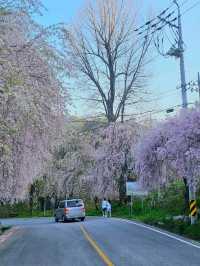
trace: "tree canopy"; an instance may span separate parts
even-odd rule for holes
[[[135,10],[133,11],[127,0],[126,1],[118,0],[103,0],[99,1],[90,1],[79,16],[79,20],[64,30],[66,37],[66,43],[69,60],[79,82],[79,91],[86,92],[85,97],[95,102],[98,107],[103,110],[106,117],[109,122],[115,122],[121,114],[121,119],[123,122],[125,109],[129,105],[139,100],[138,94],[141,96],[145,74],[144,69],[146,63],[147,53],[151,38],[148,34],[143,38],[139,38],[134,30],[136,22],[135,15]]]
[[[200,182],[200,177],[199,173],[200,169],[200,112],[199,108],[193,108],[195,109],[183,110],[176,117],[172,118],[167,121],[162,123],[148,133],[144,139],[143,138],[137,148],[137,157],[136,168],[143,184],[147,187],[151,188],[156,186],[156,185],[165,183],[171,179],[178,178],[185,178],[189,184],[190,184],[196,189]]]

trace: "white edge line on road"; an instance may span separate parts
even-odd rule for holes
[[[186,244],[197,248],[200,249],[200,245],[197,245],[185,240],[172,235],[165,232],[161,231],[149,226],[142,224],[136,222],[123,219],[119,218],[114,218],[117,220],[118,220],[128,223],[136,225],[140,227],[142,227],[158,233],[164,235],[168,237],[176,240]]]

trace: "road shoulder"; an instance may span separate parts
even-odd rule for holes
[[[11,228],[7,230],[2,234],[0,236],[0,245],[2,244],[12,237],[19,229],[18,227],[11,227]]]
[[[121,221],[138,226],[153,231],[157,233],[168,237],[172,239],[174,239],[178,241],[186,244],[197,248],[200,249],[200,242],[193,240],[190,239],[185,237],[171,232],[161,228],[146,224],[136,220],[131,220],[123,218],[113,217],[115,219],[119,221]]]

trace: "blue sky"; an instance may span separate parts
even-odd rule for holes
[[[140,111],[149,110],[155,110],[166,109],[169,107],[176,105],[181,104],[181,91],[176,89],[176,86],[180,84],[179,61],[172,58],[166,59],[160,56],[157,56],[153,63],[149,64],[147,71],[152,74],[148,81],[147,88],[152,93],[150,97],[153,101],[145,105],[145,109],[142,105]],[[185,54],[185,58],[186,80],[188,81],[196,79],[198,70],[200,73],[200,36],[199,32],[200,22],[200,5],[197,6],[184,14],[182,18],[183,35],[186,47]],[[42,17],[37,17],[37,19],[41,24],[48,25],[61,22],[70,23],[81,7],[84,4],[85,0],[43,0],[43,3],[47,9],[44,13]],[[144,22],[149,13],[157,14],[171,4],[172,1],[166,0],[138,0],[138,6],[140,6],[141,22]],[[199,0],[179,0],[180,4],[185,3],[182,7],[183,12],[197,2]],[[198,100],[198,94],[195,92],[192,93],[188,92],[188,101],[191,102]],[[83,115],[89,113],[87,109],[81,109],[79,105],[77,110],[73,110],[74,113]],[[165,112],[157,115],[155,113],[154,116],[166,116]],[[134,109],[132,113],[136,113]]]

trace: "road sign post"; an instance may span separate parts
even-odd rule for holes
[[[129,181],[127,182],[126,183],[126,195],[131,197],[130,206],[130,216],[132,216],[133,212],[133,196],[136,196],[141,198],[141,205],[143,209],[143,198],[148,195],[148,192],[143,189],[141,185],[138,181]]]
[[[126,184],[126,195],[129,196],[136,196],[143,197],[148,195],[148,192],[143,189],[141,185],[138,181],[127,181]]]
[[[131,210],[130,215],[132,218],[133,209],[132,211],[133,207],[133,193],[131,193],[131,203],[130,210]]]

